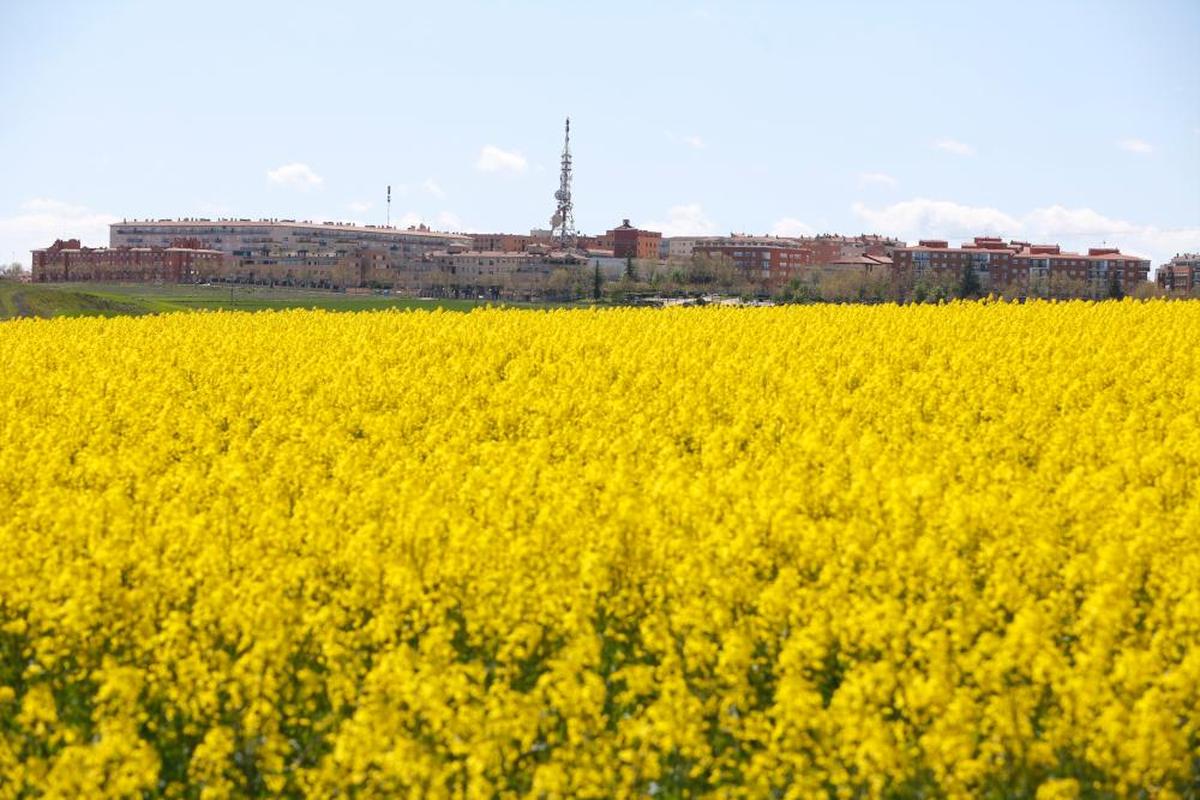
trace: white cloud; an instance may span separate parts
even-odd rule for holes
[[[971,145],[949,138],[941,138],[932,143],[935,148],[960,156],[967,156],[974,155],[975,149]]]
[[[525,171],[528,165],[525,157],[517,151],[507,151],[490,144],[483,147],[475,165],[479,170],[487,172],[505,172],[521,173]]]
[[[369,201],[354,201],[349,204],[349,209],[354,213],[359,214],[363,214],[370,210],[373,206],[373,203]]]
[[[1020,226],[1019,221],[997,209],[967,206],[949,201],[940,201],[916,198],[891,205],[877,211],[857,202],[852,207],[856,215],[870,224],[874,230],[885,234],[911,238],[943,237],[948,238],[968,238],[975,235],[1003,234]]]
[[[894,177],[888,174],[880,172],[861,172],[858,177],[860,185],[878,185],[893,188],[897,186],[898,182]]]
[[[797,219],[789,217],[778,219],[772,228],[772,234],[776,236],[792,237],[812,235],[814,231],[809,225]]]
[[[57,239],[79,238],[84,246],[107,246],[109,241],[109,224],[122,221],[120,217],[60,201],[46,198],[36,198],[23,203],[15,215],[0,218],[0,262],[6,263],[12,258],[28,266],[30,259],[29,250],[50,246]]]
[[[440,198],[444,198],[447,194],[442,187],[432,178],[427,178],[422,184],[422,189],[433,196]]]
[[[1055,205],[1034,210],[1024,218],[1028,230],[1037,236],[1052,241],[1062,240],[1079,248],[1104,244],[1121,247],[1122,251],[1150,258],[1155,266],[1166,261],[1179,252],[1194,252],[1200,248],[1200,227],[1169,228],[1108,217],[1089,208],[1071,209]]]
[[[650,221],[639,227],[662,232],[663,236],[692,236],[715,235],[717,231],[715,224],[706,216],[700,204],[693,203],[674,206],[669,209],[665,221]]]
[[[408,211],[393,220],[393,225],[400,228],[417,227],[423,224],[426,224],[424,216],[416,212]]]
[[[1067,249],[1080,251],[1105,244],[1120,247],[1123,252],[1150,258],[1154,266],[1162,263],[1178,252],[1200,249],[1200,227],[1167,228],[1108,217],[1090,208],[1069,208],[1059,205],[1041,207],[1021,215],[1013,215],[994,208],[970,206],[953,202],[916,198],[876,210],[856,202],[853,207],[854,213],[878,232],[911,240],[926,238],[965,240],[977,235],[990,235],[1063,245]]]
[[[1126,138],[1117,142],[1117,146],[1126,151],[1139,154],[1148,154],[1154,151],[1154,146],[1144,140],[1136,138]]]
[[[279,167],[266,173],[269,182],[289,188],[305,191],[320,186],[323,182],[322,177],[316,174],[307,164],[299,163],[291,163]]]
[[[701,137],[697,135],[691,135],[683,137],[684,144],[685,143],[697,150],[702,149],[706,146],[705,143]]]
[[[417,227],[423,224],[435,230],[448,231],[462,231],[464,227],[462,220],[453,212],[444,210],[432,216],[409,210],[395,218],[392,224],[398,228]]]
[[[450,211],[440,211],[436,218],[437,227],[442,230],[451,231],[461,231],[464,227],[461,219],[454,213]]]

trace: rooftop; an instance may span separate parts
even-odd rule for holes
[[[222,255],[222,251],[208,248],[168,247],[139,246],[135,247],[89,247],[85,246],[75,247],[65,247],[52,245],[47,247],[31,249],[32,253],[50,252],[74,254],[85,253],[132,253],[155,252],[175,252],[200,253]]]
[[[939,240],[923,240],[919,245],[897,248],[904,252],[1009,254],[1016,258],[1072,259],[1095,260],[1130,260],[1145,261],[1142,257],[1128,253],[1121,253],[1118,247],[1109,247],[1091,248],[1087,254],[1062,250],[1059,245],[1045,244],[1032,244],[1028,242],[1014,240],[1002,245],[998,237],[979,237],[958,247],[951,247]]]
[[[259,227],[268,226],[301,229],[318,229],[334,231],[353,231],[415,236],[443,237],[450,236],[464,236],[468,234],[433,231],[423,226],[403,228],[381,225],[360,225],[353,223],[330,221],[317,222],[286,219],[262,219],[254,220],[246,218],[234,219],[183,218],[185,219],[125,220],[119,223],[114,223],[109,227],[136,226],[209,227],[215,226],[236,227]]]
[[[892,259],[885,256],[858,255],[840,258],[829,263],[835,265],[890,265],[893,263]]]

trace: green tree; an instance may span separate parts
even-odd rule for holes
[[[592,290],[593,300],[599,301],[602,296],[602,284],[603,280],[598,259],[594,263],[594,269],[592,279]]]
[[[979,278],[972,264],[969,261],[965,266],[962,273],[959,289],[959,297],[965,299],[970,299],[977,298],[981,294],[982,288]]]
[[[803,304],[819,302],[823,299],[819,290],[810,282],[800,277],[794,277],[776,299],[786,303],[799,303]]]
[[[638,277],[637,270],[635,266],[633,256],[627,256],[624,277],[627,282],[638,282]]]
[[[552,298],[566,300],[572,300],[586,296],[588,279],[586,273],[578,266],[566,266],[555,269],[547,278],[545,284],[545,293]]]
[[[1119,300],[1124,298],[1125,294],[1120,280],[1119,273],[1114,271],[1111,275],[1107,295],[1109,299]]]

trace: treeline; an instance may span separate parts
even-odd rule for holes
[[[752,278],[727,259],[698,255],[687,261],[669,262],[628,259],[620,277],[603,274],[598,264],[585,268],[564,268],[549,276],[547,294],[556,298],[605,300],[620,302],[651,296],[666,297],[700,296],[710,294],[783,303],[936,303],[956,299],[975,299],[991,295],[1008,299],[1042,298],[1047,299],[1120,299],[1128,293],[1116,278],[1100,285],[1056,275],[1011,285],[994,285],[970,269],[959,275],[898,276],[885,266],[872,271],[815,267],[805,268],[782,289]],[[1163,290],[1154,283],[1144,282],[1130,293],[1137,297],[1163,296]]]

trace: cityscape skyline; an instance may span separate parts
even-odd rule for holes
[[[0,198],[0,259],[27,262],[29,250],[69,235],[102,246],[110,222],[141,217],[285,217],[383,223],[386,185],[394,188],[392,223],[471,232],[520,231],[549,226],[564,116],[571,115],[578,229],[599,232],[626,218],[665,235],[858,233],[963,241],[982,234],[1054,241],[1078,249],[1110,242],[1161,264],[1177,252],[1200,249],[1200,58],[1188,44],[1200,31],[1200,10],[1188,3],[1022,4],[987,11],[917,3],[901,18],[883,4],[859,3],[843,11],[772,4],[668,4],[654,8],[556,9],[538,4],[466,5],[416,15],[414,6],[355,5],[337,12],[316,4],[160,8],[124,3],[0,6],[0,67],[24,79],[0,84],[10,123],[0,130],[6,190]],[[235,60],[175,52],[177,32],[238,54]],[[551,32],[572,30],[570,59],[551,60]],[[795,94],[778,94],[764,73],[797,76]],[[650,45],[630,48],[624,30],[634,31]],[[403,30],[402,47],[387,37]]]

